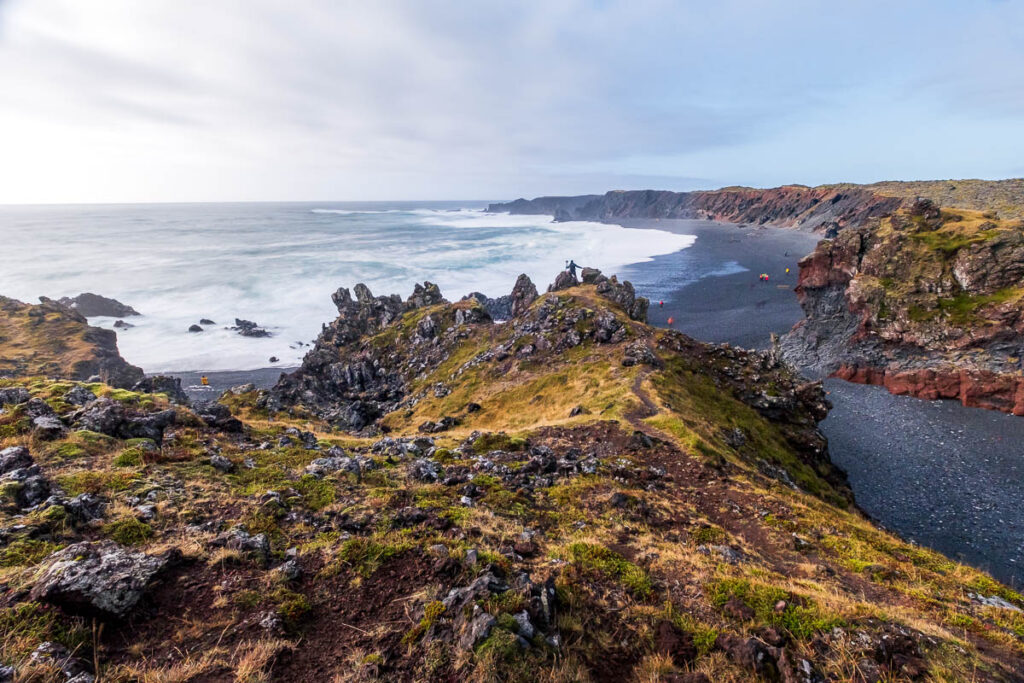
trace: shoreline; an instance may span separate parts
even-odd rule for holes
[[[1024,585],[1024,493],[1017,484],[1024,473],[1024,459],[1007,446],[1024,440],[1024,420],[947,401],[933,401],[890,395],[884,388],[828,379],[825,384],[834,408],[819,427],[829,440],[832,461],[848,474],[858,507],[874,522],[906,539],[935,549],[954,559],[985,569],[1011,586]],[[806,230],[687,220],[630,220],[623,225],[697,235],[697,241],[688,248],[620,269],[619,278],[632,280],[639,295],[651,297],[649,324],[665,327],[670,316],[674,319],[673,328],[703,341],[723,342],[750,348],[767,348],[771,333],[783,334],[804,317],[792,291],[797,277],[796,262],[811,250],[820,237]],[[224,389],[250,382],[261,388],[272,387],[281,373],[294,370],[294,366],[241,371],[208,373],[209,388],[199,385],[200,373],[175,373],[192,400],[214,400]],[[770,273],[768,284],[757,279],[760,272]]]

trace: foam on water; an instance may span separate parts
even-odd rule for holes
[[[0,237],[5,243],[5,267],[0,273],[0,293],[26,301],[90,291],[119,299],[144,314],[126,320],[136,327],[119,332],[119,346],[125,358],[150,372],[239,370],[267,367],[269,356],[279,357],[281,366],[298,364],[323,324],[337,315],[329,296],[339,287],[364,282],[377,294],[409,294],[416,281],[435,281],[450,301],[477,290],[494,297],[509,292],[517,276],[525,271],[542,290],[569,259],[610,272],[691,246],[696,237],[589,222],[553,223],[550,217],[497,215],[453,203],[392,204],[251,204],[82,206],[76,207],[0,207]],[[225,328],[237,317],[256,321],[275,334],[267,339],[244,338]],[[186,330],[203,317],[217,322],[199,335]],[[91,323],[110,328],[116,319],[92,318]]]

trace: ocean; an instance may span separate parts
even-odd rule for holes
[[[445,297],[454,301],[474,290],[495,297],[509,292],[517,276],[525,271],[542,291],[569,259],[607,272],[640,274],[634,265],[690,247],[696,237],[653,229],[635,229],[594,222],[553,222],[550,217],[485,213],[484,202],[403,202],[385,203],[318,202],[312,203],[259,203],[0,206],[0,232],[5,256],[0,275],[0,294],[33,303],[41,294],[55,299],[87,291],[118,299],[143,314],[125,319],[135,327],[117,332],[122,356],[149,372],[207,372],[296,366],[324,324],[337,316],[330,296],[338,287],[366,283],[375,294],[410,294],[415,283],[429,280],[438,284]],[[228,329],[237,318],[255,321],[273,334],[268,338],[245,338]],[[186,331],[203,317],[216,322],[200,334]],[[112,329],[115,318],[90,318],[93,325]]]

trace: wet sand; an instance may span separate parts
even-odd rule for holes
[[[689,249],[626,268],[620,276],[633,282],[639,293],[653,301],[648,317],[652,325],[667,326],[669,317],[673,319],[672,328],[704,341],[725,342],[749,348],[767,348],[771,332],[782,334],[804,317],[792,291],[797,281],[797,261],[813,249],[820,237],[804,231],[690,220],[637,220],[624,223],[630,227],[652,228],[696,235],[698,239]],[[767,283],[759,280],[761,272],[770,275]]]
[[[821,426],[829,440],[832,459],[848,473],[859,506],[882,525],[914,541],[991,572],[996,578],[1015,586],[1024,585],[1024,449],[1024,419],[947,402],[935,402],[892,396],[882,388],[829,380],[825,384],[835,408]],[[695,221],[632,220],[624,224],[697,235],[697,242],[688,249],[623,269],[619,278],[632,280],[640,295],[651,297],[650,323],[665,326],[671,316],[674,328],[705,341],[726,342],[750,348],[766,348],[771,333],[785,334],[803,315],[794,295],[798,260],[812,249],[820,237],[803,231]],[[193,399],[212,399],[229,387],[249,382],[269,388],[287,368],[268,368],[259,370],[209,374],[210,387],[201,387],[198,373],[178,373]],[[757,280],[762,271],[770,275],[768,284]],[[450,299],[462,294],[446,291]]]

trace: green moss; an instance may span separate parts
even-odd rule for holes
[[[136,448],[127,448],[115,457],[112,464],[117,467],[136,467],[143,465],[143,450]]]
[[[778,587],[754,583],[745,579],[734,579],[730,578],[712,582],[707,588],[708,597],[715,606],[721,607],[730,600],[736,598],[755,611],[755,619],[762,623],[769,624],[785,628],[797,639],[805,640],[822,631],[826,631],[845,623],[839,616],[826,613],[808,598],[793,595]],[[782,611],[776,611],[776,606],[781,600],[787,604]]]
[[[510,436],[503,432],[490,432],[481,435],[473,444],[474,453],[481,454],[496,450],[500,450],[514,452],[524,450],[527,445],[527,441],[523,438]]]
[[[109,522],[102,527],[103,533],[113,540],[123,545],[140,545],[153,536],[153,530],[150,525],[133,517],[127,517]]]
[[[10,543],[0,551],[0,567],[34,566],[54,552],[58,550],[63,546],[48,541],[22,538]]]
[[[698,527],[690,532],[689,538],[694,544],[701,545],[708,545],[719,544],[726,540],[728,534],[720,527],[706,524]]]
[[[930,249],[940,252],[947,257],[951,256],[966,246],[987,241],[999,234],[999,230],[987,230],[979,231],[973,234],[966,234],[958,231],[939,230],[914,233],[913,239],[925,245]]]
[[[95,470],[85,470],[57,477],[57,482],[68,495],[73,496],[83,493],[91,493],[95,494],[127,490],[137,479],[138,475],[127,472],[107,472]]]
[[[586,571],[595,572],[617,580],[638,597],[647,598],[652,594],[653,588],[650,578],[643,569],[630,562],[617,553],[600,545],[579,542],[571,544],[568,548],[568,558],[578,567]]]
[[[424,615],[417,625],[404,634],[402,640],[403,644],[413,644],[419,641],[422,637],[444,614],[446,609],[443,603],[439,601],[432,601],[425,606],[424,611]]]
[[[341,561],[351,567],[353,571],[363,577],[369,577],[385,562],[399,553],[411,547],[411,543],[402,541],[396,542],[357,537],[348,540],[342,545],[338,556]]]
[[[278,587],[270,596],[271,602],[276,605],[276,612],[283,620],[286,628],[295,629],[301,620],[312,608],[310,601],[305,595],[291,590],[285,587]]]
[[[313,510],[319,510],[334,502],[336,496],[335,485],[331,480],[317,478],[311,475],[305,475],[294,483],[294,488],[301,494],[306,505]]]

